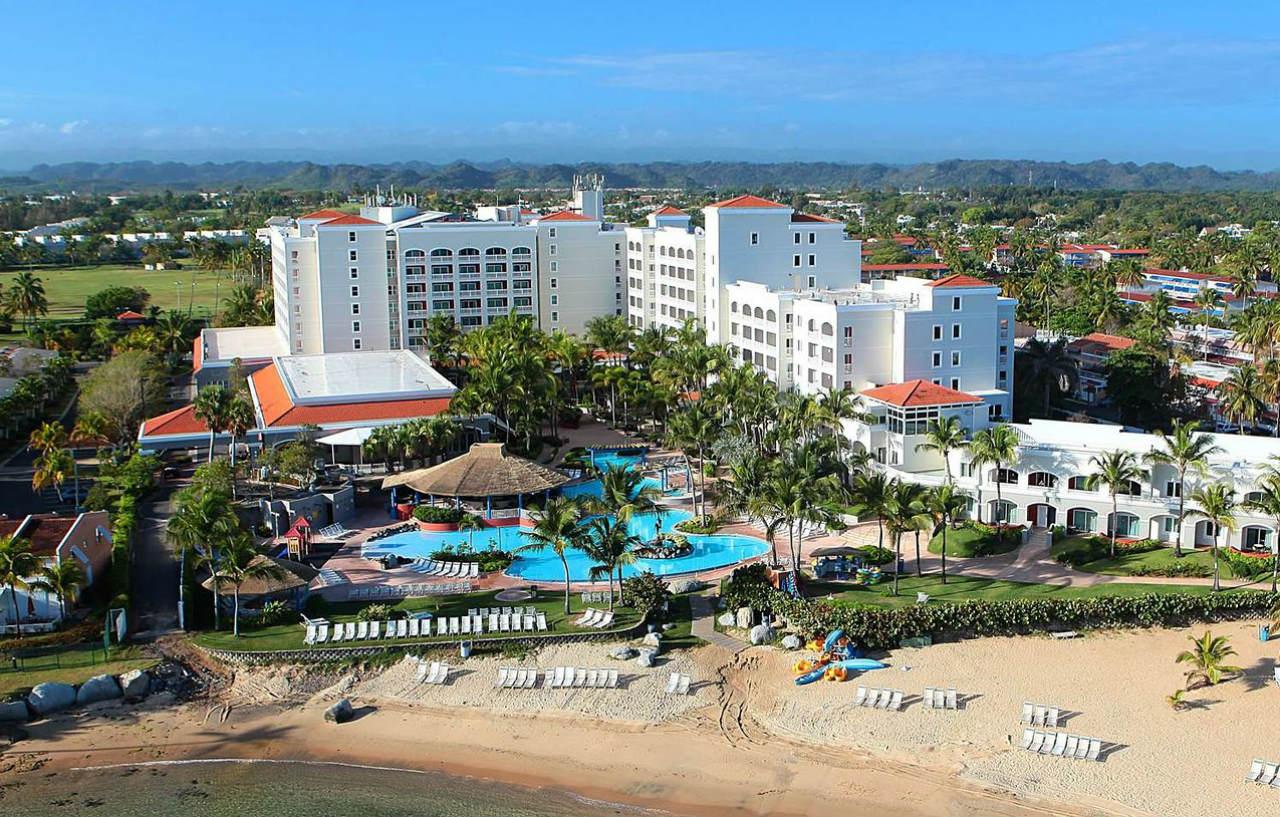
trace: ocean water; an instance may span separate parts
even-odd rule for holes
[[[515,787],[437,773],[306,762],[185,762],[146,764],[50,773],[38,770],[0,780],[0,813],[17,815],[135,815],[139,817],[218,817],[222,815],[271,815],[275,817],[298,815],[395,815],[469,817],[504,815],[511,817],[568,817],[572,815],[640,814],[649,812],[624,805],[588,800],[564,791]]]

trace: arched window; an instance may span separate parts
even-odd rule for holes
[[[1081,491],[1092,491],[1095,490],[1088,485],[1089,477],[1082,475],[1078,475],[1070,477],[1068,484],[1069,489]]]
[[[507,249],[500,247],[490,247],[485,250],[485,257],[505,257],[507,254]]]
[[[512,249],[512,255],[525,256],[531,255],[531,250],[529,247],[519,246]]]
[[[1132,480],[1125,485],[1120,486],[1116,492],[1118,494],[1124,495],[1139,496],[1142,494],[1142,487],[1140,483]]]
[[[809,319],[807,322],[807,331],[811,332],[815,331],[815,323],[813,319]]]
[[[659,255],[664,256],[668,255],[666,245],[660,245],[659,250]]]
[[[406,250],[404,254],[405,259],[421,259],[425,257],[424,251],[417,249]]]
[[[1002,500],[992,499],[989,503],[989,508],[991,520],[998,523],[1014,523],[1018,522],[1018,506],[1009,500]]]
[[[764,310],[758,306],[754,308],[753,317],[760,319],[764,319]]]
[[[823,322],[821,326],[821,334],[824,336],[833,336],[834,332],[834,326],[829,322]]]
[[[770,322],[776,322],[776,312],[771,309],[767,311],[766,320]]]
[[[685,251],[681,248],[677,248],[677,258],[681,259],[685,259]]]
[[[1056,486],[1058,479],[1055,475],[1047,472],[1033,472],[1028,475],[1028,485],[1033,487],[1052,488]]]
[[[431,256],[434,258],[451,258],[453,254],[452,250],[447,248],[436,248],[431,251]]]
[[[1270,552],[1272,531],[1266,527],[1251,525],[1241,529],[1241,550],[1252,552]]]
[[[1257,502],[1262,500],[1264,494],[1260,491],[1251,491],[1244,494],[1243,501],[1246,502]]]
[[[460,256],[475,257],[480,255],[478,248],[468,247],[459,250],[457,254]]]
[[[737,314],[738,310],[738,305],[736,301],[731,301],[730,308],[731,306],[731,313]]]
[[[1067,526],[1070,531],[1077,532],[1092,533],[1097,531],[1097,512],[1087,508],[1071,508],[1067,514]]]
[[[993,469],[990,475],[993,481],[1008,484],[1017,484],[1019,481],[1019,474],[1016,470],[1004,468]]]
[[[1120,511],[1118,514],[1109,514],[1107,534],[1111,535],[1114,531],[1115,536],[1131,538],[1138,536],[1139,519],[1136,515]]]

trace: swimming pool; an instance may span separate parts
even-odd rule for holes
[[[588,495],[599,498],[603,496],[602,481],[596,478],[579,483],[566,485],[560,488],[560,494],[565,497],[572,498]],[[658,478],[645,476],[639,484],[639,489],[652,488],[669,495],[679,494],[679,489],[670,489],[663,491],[662,481]]]
[[[647,571],[664,576],[715,569],[759,556],[769,550],[768,543],[752,537],[727,534],[687,535],[693,553],[676,559],[640,559],[622,569],[625,578]],[[475,551],[494,547],[509,552],[527,542],[526,529],[515,527],[485,528],[473,533],[457,531],[443,533],[412,531],[392,535],[378,540],[363,550],[364,557],[375,558],[391,555],[405,559],[426,558],[444,546],[471,546]],[[532,581],[545,582],[563,581],[564,573],[559,557],[551,550],[541,552],[527,552],[519,555],[506,572],[512,576]],[[661,514],[647,513],[635,514],[628,522],[628,531],[648,542],[659,532],[671,532],[676,523],[691,518],[692,512],[685,510],[669,510]],[[582,551],[570,550],[567,554],[571,580],[577,582],[590,581],[589,571],[596,564]]]

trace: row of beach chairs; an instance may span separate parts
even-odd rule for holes
[[[608,595],[606,591],[587,591],[581,593],[581,599],[584,604],[591,603],[600,603],[608,601]]]
[[[495,688],[516,689],[531,689],[537,686],[539,677],[543,676],[543,688],[617,688],[619,672],[615,669],[593,669],[559,666],[552,669],[542,670],[534,668],[500,667],[494,684]]]
[[[952,688],[943,689],[926,687],[922,699],[924,708],[931,709],[958,710],[958,695],[956,689]]]
[[[443,583],[425,584],[378,585],[351,588],[347,596],[348,599],[385,599],[466,593],[473,589],[473,583],[468,581],[456,581]]]
[[[502,607],[482,608],[470,608],[467,612],[468,615],[474,616],[479,615],[487,618],[490,614],[501,614],[517,615],[530,614],[537,615],[538,609],[533,606],[500,606]]]
[[[864,686],[858,686],[853,702],[855,706],[862,706],[889,711],[899,711],[905,694],[899,690],[884,688],[868,688]]]
[[[347,577],[338,571],[330,568],[322,568],[317,572],[325,587],[349,583]]]
[[[1049,728],[1057,728],[1059,723],[1060,711],[1058,707],[1024,702],[1022,708],[1020,722],[1034,726]]]
[[[1246,781],[1274,788],[1280,789],[1280,764],[1266,762],[1259,759],[1253,759],[1250,771],[1246,777]]]
[[[318,530],[318,535],[323,538],[335,539],[347,536],[350,532],[342,523],[335,523],[330,525],[323,527]]]
[[[691,682],[691,678],[689,675],[677,672],[671,672],[665,692],[670,695],[676,694],[681,695],[685,695],[689,694]]]
[[[419,660],[419,664],[417,672],[417,679],[420,683],[424,683],[436,685],[442,685],[446,682],[452,668],[448,665],[438,661],[433,661],[428,665],[425,661]]]
[[[1025,728],[1020,747],[1034,753],[1085,760],[1098,761],[1103,743],[1099,739],[1060,733],[1045,732],[1030,728]]]
[[[475,578],[480,576],[479,562],[447,562],[422,559],[414,562],[409,566],[409,570],[418,574],[451,578]]]
[[[573,622],[577,626],[592,627],[602,629],[609,627],[613,623],[614,617],[614,613],[610,611],[589,608],[584,614]]]

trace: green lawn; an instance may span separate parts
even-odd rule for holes
[[[1087,572],[1121,576],[1150,575],[1149,571],[1175,568],[1180,565],[1196,565],[1208,571],[1212,571],[1212,552],[1207,550],[1185,550],[1182,559],[1176,558],[1172,547],[1144,552],[1130,553],[1118,551],[1116,559],[1106,558],[1096,559],[1075,565],[1075,569]],[[1089,548],[1089,541],[1087,537],[1076,536],[1067,538],[1054,544],[1051,552],[1053,556]]]
[[[228,272],[203,271],[187,260],[180,270],[146,271],[139,265],[111,265],[38,269],[33,272],[43,283],[49,303],[48,319],[74,319],[82,317],[86,298],[109,286],[141,286],[151,294],[151,303],[163,309],[187,308],[194,292],[194,315],[203,316],[212,313],[216,294],[224,298],[232,285]],[[7,288],[10,281],[20,270],[0,272],[0,284]]]
[[[0,669],[0,698],[26,691],[42,682],[59,682],[77,684],[99,674],[119,675],[130,670],[147,668],[155,665],[158,661],[135,647],[114,647],[104,663],[101,644],[76,644],[48,654],[19,659],[19,670],[13,671],[7,657]],[[7,646],[14,649],[19,649],[12,640]]]
[[[697,647],[704,643],[701,639],[691,634],[692,616],[689,594],[672,596],[669,603],[668,619],[676,625],[663,633],[663,646],[667,649],[676,649]]]
[[[486,591],[455,596],[405,599],[391,605],[393,610],[407,612],[429,611],[439,616],[451,617],[464,615],[470,608],[502,606],[533,606],[546,614],[550,633],[578,632],[592,629],[575,627],[572,622],[589,606],[599,608],[605,605],[597,603],[586,605],[581,602],[581,594],[571,595],[572,614],[565,617],[563,592],[543,591],[536,600],[519,602],[499,602],[494,600],[495,591]],[[195,642],[207,648],[248,651],[265,651],[303,649],[304,628],[298,619],[291,623],[261,628],[242,628],[240,638],[235,638],[229,630],[203,632],[194,636]],[[370,603],[362,602],[342,602],[325,605],[314,613],[334,622],[354,621],[358,612]],[[434,636],[429,638],[368,640],[360,642],[339,642],[339,646],[426,644],[437,641],[456,641],[459,636]],[[635,624],[639,616],[634,608],[616,607],[614,628]],[[471,637],[477,642],[492,637],[510,637],[510,633],[485,634]]]
[[[964,576],[950,575],[945,586],[936,573],[921,577],[905,576],[900,580],[900,596],[892,596],[892,582],[869,587],[831,582],[810,582],[806,587],[806,594],[817,599],[832,595],[837,603],[894,607],[915,605],[917,592],[924,592],[934,601],[1004,600],[1026,598],[1086,598],[1112,595],[1133,596],[1151,593],[1175,593],[1179,592],[1199,594],[1211,592],[1208,586],[1193,586],[1115,583],[1090,587],[1077,586],[1071,587],[1015,582]]]
[[[1016,549],[1020,543],[1020,538],[1015,534],[1009,535],[1000,540],[990,531],[969,524],[965,524],[958,528],[948,529],[946,533],[947,556],[971,557],[1004,554]],[[942,553],[942,533],[940,532],[929,542],[928,551],[936,555]]]

